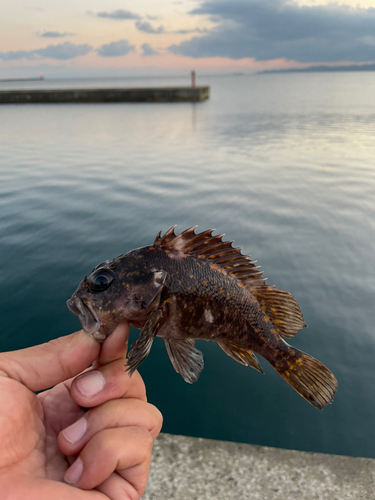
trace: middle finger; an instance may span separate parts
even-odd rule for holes
[[[112,399],[123,398],[135,398],[146,402],[146,397],[145,386],[141,377],[137,371],[130,377],[127,371],[124,359],[118,359],[112,362],[94,369],[87,371],[75,378],[71,385],[70,390],[72,399],[80,406],[85,407],[94,407]]]

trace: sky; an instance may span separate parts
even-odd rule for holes
[[[205,74],[240,72],[249,73],[262,70],[321,65],[346,65],[375,63],[375,0],[346,0],[334,2],[323,0],[139,0],[13,0],[3,3],[0,21],[0,79],[19,76],[37,76],[41,71],[47,76],[161,75],[165,73],[180,74],[194,69]]]

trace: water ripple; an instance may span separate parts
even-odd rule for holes
[[[372,426],[375,403],[373,398],[375,341],[373,300],[375,291],[374,265],[375,205],[375,120],[374,75],[266,75],[255,77],[212,78],[211,100],[198,104],[2,106],[0,125],[0,227],[1,240],[0,285],[2,289],[2,348],[13,349],[68,333],[79,325],[65,310],[64,304],[80,280],[98,262],[152,242],[157,233],[177,223],[179,231],[198,223],[201,230],[214,226],[259,261],[269,282],[296,295],[309,328],[292,340],[295,345],[321,358],[337,375],[340,389],[333,405],[320,414],[308,406],[262,361],[268,377],[259,377],[231,361],[212,343],[200,343],[207,364],[198,384],[188,387],[174,374],[161,343],[156,342],[151,355],[141,367],[150,400],[162,409],[168,432],[351,455],[375,456]]]

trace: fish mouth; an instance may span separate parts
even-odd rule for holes
[[[66,305],[69,311],[78,318],[81,323],[83,329],[88,335],[93,335],[99,330],[101,325],[94,310],[92,306],[83,303],[83,301],[78,296],[73,296],[71,299],[67,300]]]

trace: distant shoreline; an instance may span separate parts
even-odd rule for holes
[[[264,74],[287,73],[295,73],[318,72],[340,72],[375,71],[375,64],[365,64],[367,65],[355,66],[357,65],[345,66],[316,66],[304,68],[294,68],[274,70],[267,70],[256,73],[259,74]]]

